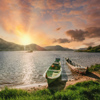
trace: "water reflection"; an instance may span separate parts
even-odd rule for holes
[[[84,66],[89,66],[96,63],[100,63],[100,53],[84,53],[69,51],[35,51],[31,53],[21,52],[0,52],[0,86],[5,85],[13,85],[24,84],[28,84],[39,83],[46,82],[46,79],[42,76],[46,69],[52,64],[56,57],[60,57],[62,59],[64,57],[68,57],[77,63],[78,63]],[[68,76],[69,74],[68,78],[72,78],[72,75],[70,69],[69,70],[67,66],[65,66],[65,69]]]
[[[24,77],[22,79],[25,85],[26,84],[31,84],[32,80],[32,75],[33,77],[34,72],[36,72],[36,70],[35,66],[33,62],[33,54],[29,53],[27,54],[22,56],[21,62],[23,63],[23,67],[22,65],[19,67],[22,67],[22,75],[24,75]]]

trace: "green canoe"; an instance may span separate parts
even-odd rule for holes
[[[60,58],[56,58],[55,62],[46,70],[43,76],[47,79],[48,84],[50,84],[55,81],[55,80],[60,78],[62,69],[61,66],[60,62]]]

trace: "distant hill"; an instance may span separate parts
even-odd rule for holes
[[[9,51],[15,51],[24,50],[24,47],[21,45],[16,44],[11,42],[8,42],[0,38],[0,51],[5,51],[3,50],[7,51],[11,50]]]
[[[52,51],[72,51],[72,49],[61,47],[63,46],[57,45],[55,46],[48,46],[44,47],[45,49],[49,51],[49,50]]]
[[[0,38],[0,51],[23,51],[24,49],[24,45],[20,45],[10,42],[8,42]],[[47,50],[45,49],[44,48],[39,46],[35,44],[29,44],[31,45],[26,45],[25,48],[27,50],[36,50],[38,51]]]
[[[100,52],[100,45],[96,46],[93,46],[95,47],[90,46],[84,50],[80,50],[80,49],[76,51],[81,52]]]
[[[26,45],[26,49],[31,50],[33,50],[38,51],[36,50],[41,51],[46,51],[46,49],[38,45],[34,44],[28,44],[30,45]]]
[[[0,38],[0,51],[23,51],[24,49],[28,51],[28,50],[39,51],[47,51],[45,50],[52,51],[72,51],[72,49],[66,48],[63,47],[58,45],[54,46],[50,46],[44,47],[44,48],[36,44],[32,44],[26,45],[27,46],[17,44],[10,42],[8,42]]]

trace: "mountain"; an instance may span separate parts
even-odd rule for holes
[[[32,44],[26,45],[27,46],[17,44],[10,42],[8,42],[0,38],[0,51],[24,51],[24,49],[28,51],[28,50],[41,51],[46,51],[46,50],[50,51],[48,50],[53,51],[72,51],[72,49],[66,48],[63,47],[58,45],[54,46],[48,46],[44,48],[36,44]]]
[[[8,42],[0,38],[0,51],[23,51],[25,46],[25,50],[33,50],[42,51],[47,49],[43,49],[45,48],[39,46],[35,44],[31,44],[24,46],[25,45],[20,45],[10,42]]]
[[[49,50],[52,51],[72,51],[72,49],[61,47],[63,46],[57,45],[55,46],[48,46],[44,47],[45,49],[49,51]]]
[[[30,45],[26,45],[26,49],[31,50],[37,51],[35,50],[41,51],[45,51],[47,50],[42,47],[38,45],[34,44],[28,44]]]
[[[24,50],[23,46],[21,45],[16,44],[11,42],[8,42],[0,38],[0,51],[5,51],[3,50],[7,51],[11,50],[9,51],[15,51]]]

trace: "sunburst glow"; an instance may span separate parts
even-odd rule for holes
[[[26,45],[32,43],[36,44],[43,47],[47,46],[51,46],[58,45],[65,47],[72,48],[76,49],[84,46],[85,47],[99,45],[100,43],[100,0],[91,0],[91,4],[89,0],[0,0],[1,5],[0,6],[0,38],[1,38],[7,41],[13,42],[17,44]]]
[[[30,44],[31,43],[32,43],[31,37],[29,35],[25,35],[21,37],[21,44],[26,45]]]

